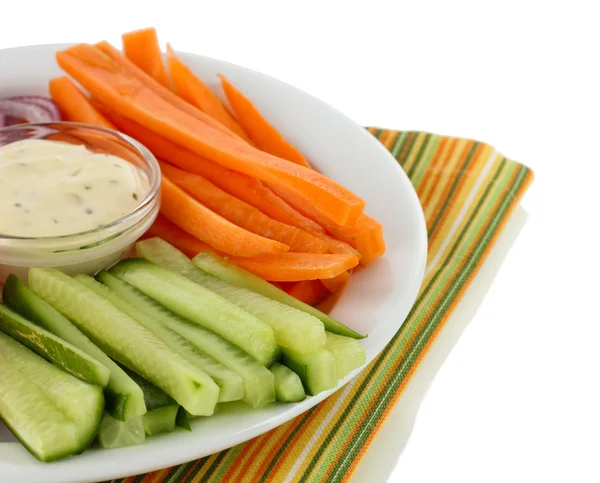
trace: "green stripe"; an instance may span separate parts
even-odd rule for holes
[[[404,333],[410,329],[409,336],[409,340],[412,334],[421,324],[422,318],[415,315],[419,306],[426,298],[427,293],[434,287],[437,280],[457,247],[458,239],[452,249],[421,294],[407,317],[406,321],[402,324],[399,330],[388,344],[385,349],[381,352],[364,378],[359,388],[354,388],[354,394],[349,404],[350,407],[354,407],[376,377],[379,367],[386,361],[388,354],[392,353],[405,344],[398,345],[396,344],[399,339],[404,338]],[[326,449],[334,436],[338,434],[339,427],[343,425],[344,421],[338,420],[326,437],[324,443],[315,454],[303,476],[303,478],[308,475]],[[461,232],[459,239],[461,239],[467,231],[468,227],[477,214],[484,200],[495,185],[493,182],[488,185],[484,194],[478,203],[473,214]],[[494,179],[498,178],[501,168],[505,165],[501,163],[501,165],[495,174]],[[398,354],[391,354],[394,356],[400,356],[402,351]]]
[[[446,309],[455,301],[484,254],[511,205],[514,197],[504,197],[477,244],[473,245],[473,249],[464,269],[459,272],[456,277],[456,283],[451,284],[449,294],[438,306],[429,322],[425,325],[423,330],[398,369],[387,384],[383,394],[378,398],[376,406],[372,409],[370,417],[365,420],[355,435],[349,447],[336,463],[336,469],[328,481],[335,482],[337,473],[348,470],[357,452],[374,429],[373,422],[379,419],[379,407],[385,407],[391,398],[388,394],[396,392],[406,377],[421,352],[444,317],[448,313]],[[517,192],[526,178],[527,169],[521,169],[515,182]]]
[[[397,159],[403,168],[409,157],[414,147],[414,145],[420,133],[416,132],[409,132],[409,136],[412,135],[412,137],[408,146],[408,147],[404,153],[400,152]]]
[[[428,233],[428,238],[432,237],[439,223],[445,214],[447,208],[451,200],[453,200],[454,194],[466,172],[467,172],[467,168],[471,161],[480,143],[476,142],[473,145],[467,157],[458,172],[451,187],[450,191],[446,197],[441,208],[438,213]]]

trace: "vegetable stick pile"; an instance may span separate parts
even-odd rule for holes
[[[61,68],[87,90],[89,96],[79,90],[67,76],[50,80],[50,93],[65,119],[118,129],[141,142],[159,159],[163,173],[161,213],[148,234],[161,237],[190,256],[207,250],[231,258],[235,263],[269,281],[276,283],[290,294],[309,304],[317,304],[329,294],[340,290],[347,283],[355,266],[370,264],[384,253],[385,245],[381,224],[363,213],[365,202],[349,190],[314,170],[307,159],[265,119],[248,98],[223,76],[218,76],[231,110],[177,56],[168,44],[165,64],[155,29],[149,28],[123,34],[123,53],[105,41],[92,45],[80,44],[57,53],[56,58]]]

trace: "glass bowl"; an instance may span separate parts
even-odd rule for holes
[[[0,129],[0,147],[11,143],[28,139],[46,139],[84,145],[93,152],[111,154],[125,159],[135,165],[145,173],[148,178],[149,190],[145,197],[132,211],[108,224],[88,231],[66,235],[45,237],[23,237],[0,234],[0,284],[10,273],[14,273],[26,282],[29,267],[55,267],[68,274],[81,273],[93,274],[113,264],[130,251],[134,243],[150,226],[156,217],[160,206],[160,192],[161,174],[159,165],[152,153],[140,143],[128,136],[112,130],[79,123],[65,122],[53,122],[51,123],[23,124],[11,126]]]

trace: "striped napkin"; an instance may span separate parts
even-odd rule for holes
[[[409,176],[419,196],[426,217],[429,239],[429,253],[425,279],[416,302],[404,324],[381,354],[356,378],[339,391],[320,404],[285,424],[250,441],[193,462],[143,475],[112,481],[116,483],[261,482],[339,482],[348,480],[403,390],[485,259],[505,224],[533,179],[533,173],[525,166],[507,159],[488,145],[471,140],[447,137],[421,132],[403,132],[370,128],[370,132],[386,146]]]

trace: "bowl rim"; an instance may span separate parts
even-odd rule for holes
[[[150,170],[149,179],[150,189],[142,201],[130,212],[108,223],[94,229],[69,234],[54,236],[19,236],[0,233],[0,241],[16,240],[31,241],[37,240],[45,242],[68,240],[89,235],[93,235],[121,225],[125,225],[148,207],[156,199],[159,192],[162,179],[162,175],[159,163],[151,151],[138,141],[120,131],[85,123],[66,121],[52,121],[48,122],[17,124],[0,128],[0,135],[8,132],[36,128],[51,128],[58,125],[98,132],[111,137],[116,138],[128,145],[145,161]]]

